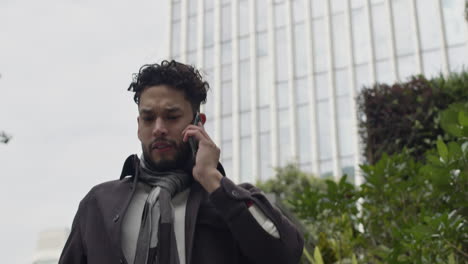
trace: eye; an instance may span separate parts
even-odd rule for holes
[[[168,116],[168,119],[171,120],[175,120],[179,118],[181,116]]]
[[[154,118],[151,116],[145,116],[141,118],[144,120],[142,121],[148,122],[152,121]]]

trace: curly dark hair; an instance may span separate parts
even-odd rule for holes
[[[167,85],[176,89],[184,92],[185,96],[192,106],[194,113],[200,110],[200,105],[206,103],[207,93],[209,89],[209,85],[208,82],[204,81],[199,71],[192,66],[181,63],[174,60],[169,61],[165,60],[158,64],[146,64],[141,67],[138,73],[133,73],[133,80],[128,89],[128,91],[135,92],[134,97],[135,103],[139,104],[142,92],[148,87],[160,85]]]

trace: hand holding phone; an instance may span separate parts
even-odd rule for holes
[[[198,141],[193,137],[189,137],[189,139],[188,140],[191,148],[192,154],[192,158],[194,163],[195,163],[196,155],[196,153],[198,149]],[[197,113],[195,116],[193,122],[192,120],[192,124],[198,126],[198,124],[200,121],[200,116],[198,112]]]

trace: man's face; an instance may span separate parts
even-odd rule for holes
[[[166,85],[157,85],[145,89],[140,96],[138,123],[138,137],[141,142],[144,157],[154,168],[161,171],[179,168],[185,164],[190,155],[190,149],[188,143],[182,141],[183,137],[182,132],[192,121],[194,114],[190,103],[184,96],[183,92],[170,87]]]

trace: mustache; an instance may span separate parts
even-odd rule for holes
[[[177,145],[176,141],[172,140],[164,139],[156,139],[150,144],[150,148],[152,149],[155,148],[155,145],[158,144],[162,143],[176,147],[177,147]]]

